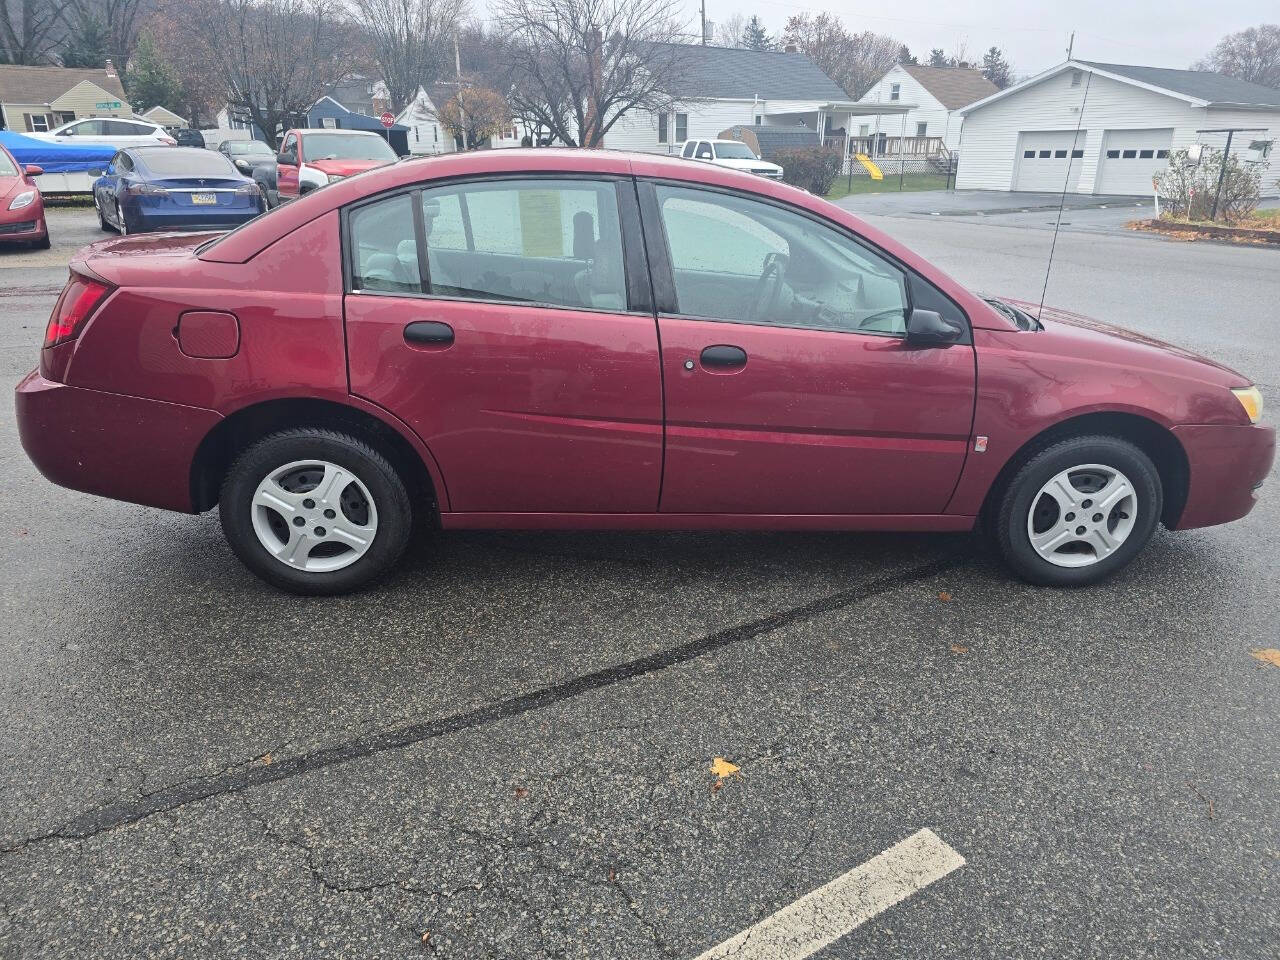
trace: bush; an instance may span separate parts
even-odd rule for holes
[[[1168,168],[1156,176],[1157,190],[1163,209],[1161,215],[1193,221],[1210,220],[1224,159],[1223,151],[1205,147],[1195,161],[1186,148],[1170,153]],[[1255,165],[1242,164],[1235,155],[1226,156],[1226,170],[1217,207],[1217,218],[1232,225],[1248,218],[1259,204],[1262,175]]]
[[[802,188],[818,196],[826,196],[840,172],[842,157],[841,150],[816,146],[807,148],[794,148],[777,151],[770,159],[783,167],[783,181]]]

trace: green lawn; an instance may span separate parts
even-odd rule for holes
[[[838,177],[826,197],[830,201],[852,194],[899,192],[899,176],[886,173],[883,180],[876,181],[865,175],[852,177],[852,189],[848,189],[849,180],[846,175]],[[901,189],[905,191],[940,190],[947,188],[947,177],[942,174],[907,174],[903,177]]]

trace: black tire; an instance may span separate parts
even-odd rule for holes
[[[1106,578],[1130,562],[1145,546],[1156,529],[1163,507],[1163,491],[1158,471],[1148,456],[1134,444],[1116,437],[1095,435],[1062,439],[1034,452],[1016,471],[998,502],[991,532],[997,548],[1007,564],[1020,578],[1037,585],[1065,587],[1088,585]],[[1117,470],[1128,478],[1133,488],[1136,510],[1128,537],[1108,555],[1085,566],[1059,566],[1041,556],[1032,545],[1028,529],[1030,511],[1045,484],[1062,471],[1089,464],[1096,464]],[[1116,514],[1127,521],[1128,514]]]
[[[51,246],[51,241],[47,231],[45,236],[39,240],[32,243],[33,249],[40,250],[48,250]]]
[[[295,428],[272,434],[254,443],[237,458],[224,478],[220,498],[220,518],[227,541],[238,558],[257,576],[278,588],[300,595],[332,595],[355,591],[386,575],[403,555],[413,527],[413,511],[404,482],[390,462],[374,448],[352,436],[327,429]],[[267,550],[254,530],[252,500],[263,479],[284,465],[313,459],[328,461],[352,473],[367,489],[377,511],[376,533],[363,556],[343,568],[322,573],[293,568]]]

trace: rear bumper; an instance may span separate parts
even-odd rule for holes
[[[1180,426],[1172,429],[1188,456],[1190,474],[1187,500],[1174,529],[1188,529],[1230,522],[1248,514],[1256,503],[1261,485],[1270,473],[1275,458],[1276,432],[1274,428],[1260,424],[1251,426],[1213,425]]]
[[[129,216],[129,228],[134,231],[189,231],[230,230],[256,217],[260,211],[254,209],[248,210],[240,209],[223,213],[216,213],[196,208],[191,208],[170,212],[158,213],[146,210],[136,211]]]
[[[15,392],[16,419],[22,446],[39,471],[50,481],[65,487],[97,495],[177,511],[192,512],[191,466],[199,444],[221,417],[215,411],[75,387],[51,381],[32,370],[18,385]]]

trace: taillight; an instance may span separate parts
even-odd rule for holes
[[[100,281],[73,273],[58,301],[48,323],[43,347],[52,347],[77,337],[85,323],[111,290],[110,286]]]
[[[132,182],[125,189],[126,193],[133,196],[140,196],[142,195],[155,196],[167,195],[168,191],[164,188],[154,184],[143,182]]]

